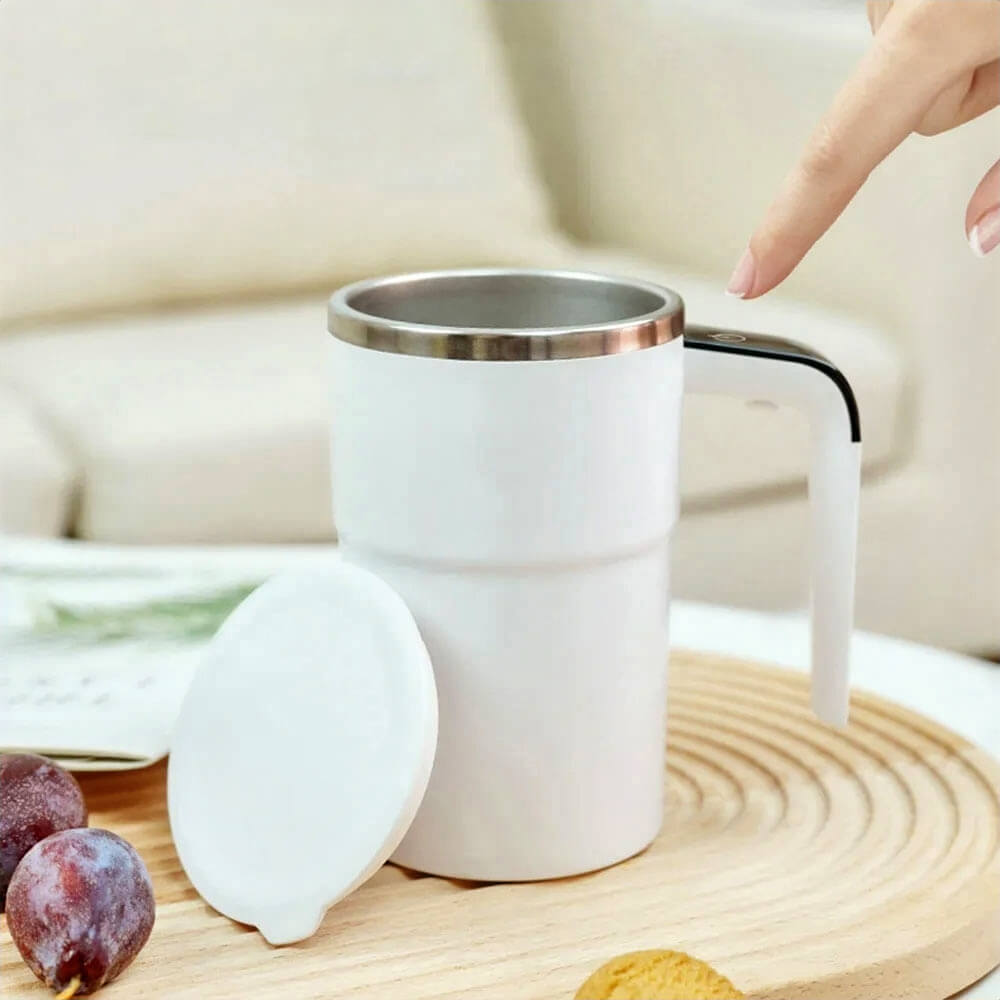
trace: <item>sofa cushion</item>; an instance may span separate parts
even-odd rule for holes
[[[325,310],[323,301],[311,299],[278,305],[174,313],[58,327],[0,340],[0,370],[47,413],[70,443],[85,474],[74,531],[82,537],[118,542],[301,541],[328,538],[332,533],[328,483]]]
[[[42,414],[18,391],[0,381],[0,534],[16,534],[50,536],[62,534],[68,528],[76,480],[76,469]]]
[[[0,62],[0,133],[15,155],[5,158],[0,216],[0,323],[8,328],[28,315],[85,313],[107,308],[325,287],[375,271],[534,257],[550,238],[547,198],[536,178],[487,13],[477,0],[378,0],[301,0],[293,5],[257,0],[46,0],[44,17],[34,3],[4,4],[4,57]]]
[[[328,477],[327,337],[323,301],[309,299],[268,305],[175,313],[57,327],[0,341],[0,369],[59,426],[86,474],[76,529],[83,537],[119,542],[302,541],[332,538]],[[876,329],[817,310],[773,300],[752,311],[699,279],[667,274],[633,258],[580,251],[563,264],[656,278],[683,292],[691,321],[769,331],[803,340],[825,352],[846,370],[860,401],[868,469],[888,463],[900,450],[898,415],[903,381],[899,359]],[[739,502],[749,493],[798,488],[808,463],[804,422],[796,414],[719,397],[691,397],[686,401],[683,434],[683,498],[689,508]]]

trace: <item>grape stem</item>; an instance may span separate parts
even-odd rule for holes
[[[79,977],[74,977],[64,989],[56,996],[55,1000],[73,1000],[77,992],[81,985],[81,981]]]

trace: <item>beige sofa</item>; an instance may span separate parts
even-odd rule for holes
[[[693,0],[495,0],[386,0],[363,6],[347,0],[303,0],[289,8],[253,0],[151,2],[48,0],[45,18],[25,3],[4,14],[15,57],[0,64],[0,128],[12,162],[0,195],[0,530],[128,543],[310,541],[334,538],[328,494],[323,300],[332,287],[361,275],[410,268],[503,262],[580,267],[654,276],[681,290],[693,320],[775,332],[812,343],[845,368],[859,395],[866,443],[858,615],[865,626],[968,649],[1000,645],[997,497],[998,262],[973,260],[960,234],[963,201],[987,161],[991,136],[984,125],[901,149],[782,292],[752,305],[725,298],[719,290],[756,217],[826,99],[866,42],[863,15],[845,6],[698,4]],[[675,580],[680,595],[766,607],[803,603],[805,430],[792,412],[692,396],[685,412],[684,517],[676,539]]]

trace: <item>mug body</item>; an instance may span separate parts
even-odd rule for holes
[[[662,823],[669,609],[668,544],[677,513],[678,444],[683,380],[683,345],[679,336],[636,350],[594,356],[516,360],[415,356],[333,339],[333,496],[342,556],[374,572],[396,589],[411,609],[431,655],[439,696],[439,741],[430,783],[417,817],[393,859],[407,867],[447,877],[491,881],[555,878],[597,869],[631,856],[650,844]],[[406,314],[405,302],[394,301],[385,311]]]

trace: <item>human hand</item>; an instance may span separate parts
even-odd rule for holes
[[[727,291],[739,297],[756,298],[783,281],[836,219],[864,183],[871,171],[913,131],[931,136],[963,124],[1000,104],[1000,0],[869,0],[868,13],[875,37],[872,45],[819,124],[750,241],[731,278]],[[964,227],[973,251],[982,256],[1000,244],[1000,160],[987,173],[970,199]]]

